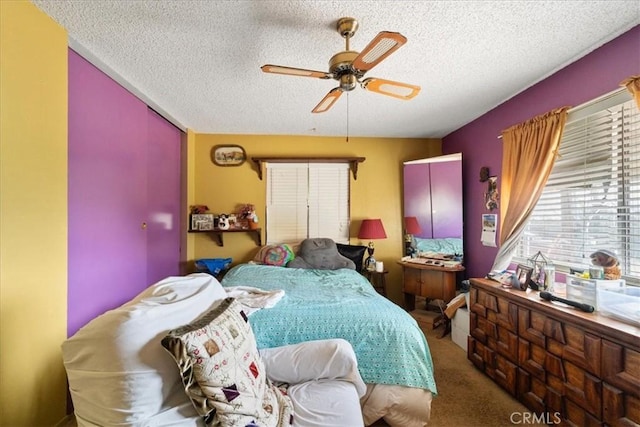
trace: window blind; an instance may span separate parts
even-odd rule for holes
[[[640,112],[628,93],[624,90],[570,114],[560,143],[558,156],[544,190],[527,224],[516,253],[517,258],[524,259],[540,251],[547,256],[557,265],[568,267],[585,267],[591,264],[590,254],[600,249],[605,249],[616,253],[621,263],[622,274],[628,281],[638,282],[640,275]]]
[[[266,240],[268,244],[300,241],[306,238],[317,237],[326,237],[341,243],[348,243],[350,215],[349,206],[349,165],[344,163],[267,163],[267,199]]]

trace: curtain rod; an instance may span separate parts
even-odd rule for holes
[[[628,100],[632,100],[632,96],[626,88],[622,87],[579,105],[571,108],[567,112],[569,116],[566,123],[580,119],[592,113],[590,106],[598,105],[597,109],[599,110],[619,104]],[[607,101],[607,105],[603,106],[599,105],[599,104]],[[498,135],[497,139],[501,140],[503,135]]]

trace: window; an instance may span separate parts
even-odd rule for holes
[[[567,267],[584,267],[590,265],[590,254],[599,249],[605,249],[616,253],[620,261],[623,279],[640,284],[640,113],[627,90],[621,90],[580,108],[570,111],[559,149],[559,153],[546,186],[526,226],[515,255],[523,260],[539,251],[547,256],[557,265]]]
[[[343,163],[267,163],[267,186],[266,239],[268,244],[300,241],[306,238],[326,237],[340,243],[349,243],[349,191],[350,177],[349,164]]]

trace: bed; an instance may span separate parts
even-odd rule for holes
[[[356,354],[360,373],[367,386],[367,393],[361,400],[365,424],[371,424],[381,417],[392,426],[423,426],[428,423],[432,396],[437,393],[430,352],[424,336],[414,319],[400,307],[378,294],[364,277],[354,270],[346,268],[330,270],[291,268],[270,265],[242,264],[232,268],[222,279],[223,287],[253,287],[268,291],[284,290],[284,295],[274,307],[255,311],[249,318],[259,348],[268,348],[321,339],[342,338],[351,343]]]

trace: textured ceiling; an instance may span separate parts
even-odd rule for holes
[[[424,138],[443,137],[527,88],[640,23],[640,1],[362,1],[264,0],[260,1],[188,0],[84,1],[36,0],[32,2],[68,30],[71,46],[112,70],[181,126],[201,133],[256,134],[287,134],[333,136],[364,136]],[[357,88],[339,99],[329,112],[314,115],[310,112],[328,91],[338,85],[335,81],[261,73],[260,66],[268,63],[328,72],[329,57],[345,48],[345,41],[335,30],[336,21],[343,16],[355,17],[361,25],[351,41],[351,49],[359,51],[380,31],[397,31],[408,37],[406,44],[365,75],[421,85],[422,90],[414,100],[403,101]]]

